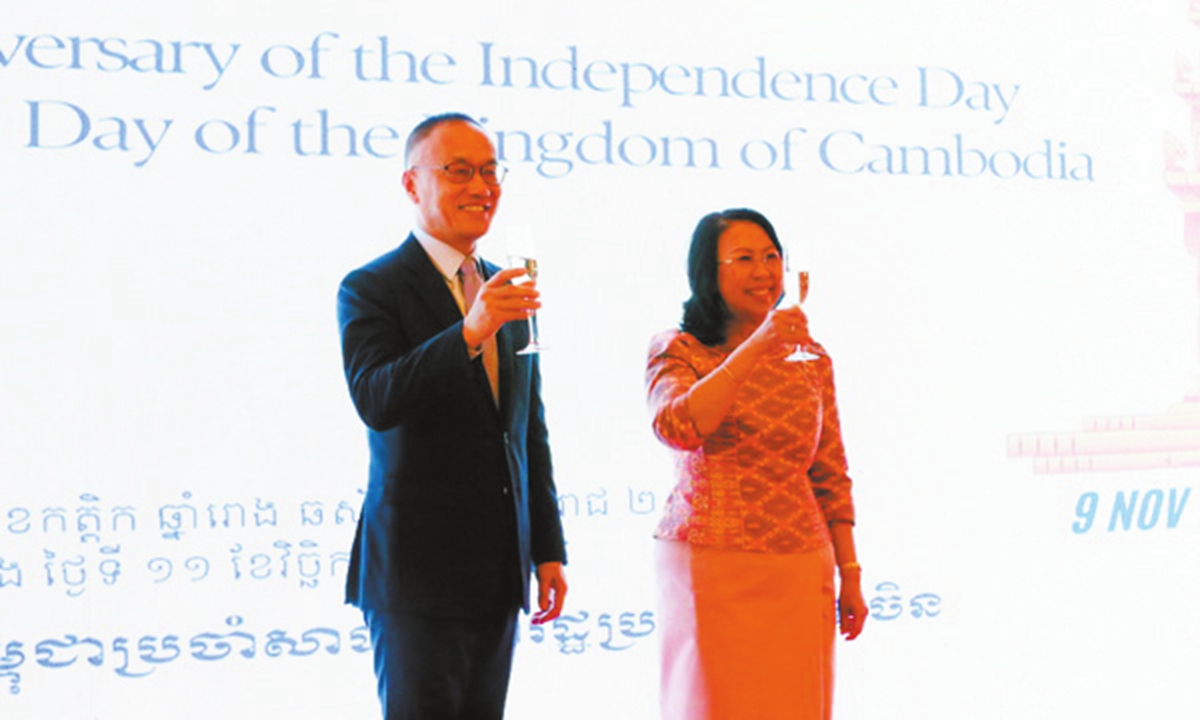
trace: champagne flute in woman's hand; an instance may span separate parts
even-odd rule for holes
[[[506,238],[506,250],[509,268],[523,268],[526,274],[514,280],[513,283],[535,282],[538,275],[537,252],[531,229],[528,225],[516,225],[509,229]],[[537,353],[546,347],[539,343],[537,325],[534,319],[532,315],[527,319],[529,330],[529,342],[525,347],[517,351],[517,356]]]
[[[807,297],[809,286],[809,273],[807,259],[799,248],[792,246],[787,255],[784,276],[785,295],[788,300],[794,301],[796,307],[800,307]],[[800,362],[816,360],[819,356],[808,351],[803,344],[797,344],[793,352],[784,359],[790,362]]]

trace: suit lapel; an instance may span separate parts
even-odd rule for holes
[[[463,316],[456,301],[443,276],[415,237],[411,235],[398,251],[398,258],[402,267],[408,274],[417,295],[432,315],[437,328],[443,329],[461,321]],[[511,404],[508,400],[513,378],[511,343],[507,336],[506,327],[497,334],[497,348],[500,372],[499,389],[499,409],[501,422],[507,428],[507,415]],[[496,409],[496,403],[492,401],[491,390],[481,364],[479,372],[481,390],[488,398],[487,405]],[[484,279],[491,276],[498,268],[484,262]]]
[[[510,426],[515,375],[514,332],[512,327],[513,323],[506,323],[496,335],[499,360],[499,409],[502,425],[505,429]],[[494,273],[499,271],[499,267],[484,260],[483,264],[483,275],[485,279],[490,278]]]
[[[415,237],[410,234],[408,238],[398,249],[398,258],[405,271],[409,274],[412,284],[417,290],[416,294],[425,305],[439,326],[448,326],[462,319],[458,305],[444,278]]]

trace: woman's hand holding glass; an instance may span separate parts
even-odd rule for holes
[[[786,358],[801,345],[810,342],[807,319],[799,305],[772,310],[746,342],[761,356]]]

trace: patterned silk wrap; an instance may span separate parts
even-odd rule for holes
[[[692,385],[716,370],[729,353],[719,348],[706,346],[691,335],[675,330],[656,335],[650,345],[646,379],[654,430],[659,439],[674,450],[678,478],[654,537],[704,546],[767,553],[801,553],[829,545],[829,523],[854,521],[854,509],[837,411],[831,360],[822,350],[816,362],[789,362],[781,358],[761,360],[738,389],[735,402],[717,430],[705,437],[699,434],[689,412],[687,394]]]

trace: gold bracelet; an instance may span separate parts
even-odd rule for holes
[[[857,562],[849,562],[839,566],[839,571],[844,574],[845,572],[850,571],[856,570],[861,572],[861,565]]]

